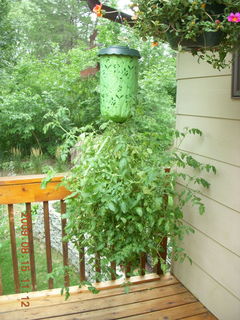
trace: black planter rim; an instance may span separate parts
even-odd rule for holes
[[[170,45],[175,51],[176,49],[177,51],[179,44],[182,48],[192,50],[190,49],[209,48],[215,47],[219,45],[223,37],[223,33],[220,31],[216,31],[218,32],[204,32],[199,36],[198,36],[196,40],[182,38],[177,36],[173,33],[168,32],[167,34],[167,38]]]

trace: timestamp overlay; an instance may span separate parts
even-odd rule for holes
[[[20,265],[21,273],[20,286],[20,290],[24,292],[25,296],[21,297],[20,301],[21,307],[29,307],[30,305],[30,300],[29,293],[31,286],[30,271],[31,273],[30,258],[29,254],[30,252],[28,234],[29,236],[29,230],[28,228],[31,212],[21,212],[21,248],[20,246],[21,254]]]

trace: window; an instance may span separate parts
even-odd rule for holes
[[[232,76],[232,98],[239,98],[240,100],[240,52],[238,51],[236,51],[233,55],[233,59]]]

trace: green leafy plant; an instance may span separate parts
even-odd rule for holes
[[[80,135],[81,146],[75,161],[75,165],[65,179],[64,184],[72,193],[67,199],[67,239],[75,243],[78,249],[85,248],[85,252],[90,258],[89,263],[94,270],[95,264],[95,253],[100,254],[102,275],[104,280],[111,275],[110,261],[123,266],[131,265],[131,273],[139,269],[139,254],[144,253],[152,255],[154,264],[159,259],[159,255],[163,251],[162,240],[168,237],[174,259],[184,260],[186,254],[177,241],[183,238],[185,233],[193,232],[192,228],[183,224],[183,207],[188,202],[197,207],[200,214],[204,213],[204,207],[196,187],[209,188],[209,183],[198,174],[202,171],[215,172],[215,168],[207,164],[202,164],[186,153],[178,152],[176,148],[169,149],[159,138],[158,132],[149,129],[139,125],[141,119],[136,118],[123,124],[106,123],[97,131],[85,132]],[[201,131],[194,129],[186,129],[183,133],[175,133],[180,145],[182,141],[188,134],[202,135]],[[185,190],[180,190],[176,187],[179,179],[184,180]],[[187,167],[198,171],[196,175],[183,172]],[[161,260],[163,269],[168,269],[163,260]],[[98,274],[98,280],[102,279]]]
[[[1,0],[0,3],[0,40],[1,38],[0,45],[0,74],[2,77],[2,69],[8,67],[9,67],[10,63],[14,60],[14,45],[16,45],[16,33],[13,27],[12,21],[9,17],[10,5],[10,1],[8,0]]]
[[[52,115],[61,110],[67,110],[63,116],[62,112],[61,124],[70,130],[72,126],[82,126],[97,119],[99,115],[97,87],[98,81],[97,76],[82,80],[80,76],[80,71],[90,65],[95,64],[96,49],[85,51],[86,44],[78,47],[80,48],[70,50],[68,53],[62,53],[57,50],[45,60],[40,61],[30,54],[26,54],[6,77],[4,82],[0,84],[0,119],[1,123],[0,134],[1,135],[0,148],[4,151],[16,146],[16,140],[23,155],[30,154],[32,147],[41,149],[43,153],[54,156],[56,147],[63,141],[62,136],[62,131],[58,128],[48,130],[47,135],[43,129],[47,123],[52,121]]]
[[[134,1],[133,8],[137,17],[136,27],[142,37],[148,36],[152,36],[155,41],[171,42],[175,49],[177,48],[180,50],[187,48],[193,55],[197,55],[211,64],[215,67],[219,69],[226,66],[226,56],[239,46],[239,40],[240,22],[240,15],[239,11],[240,5],[240,1],[232,0],[176,0],[159,0],[161,1],[151,0],[147,1],[140,0]],[[208,44],[208,39],[215,37],[212,45]],[[204,42],[199,47],[199,41]]]

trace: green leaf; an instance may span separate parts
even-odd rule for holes
[[[155,204],[157,209],[161,209],[163,203],[163,199],[160,197],[156,197],[155,200]]]
[[[94,294],[97,294],[101,291],[97,289],[93,286],[89,286],[88,289],[90,291]]]
[[[125,158],[121,158],[119,162],[119,166],[120,170],[122,170],[126,168],[127,164],[128,163],[126,158],[124,157]]]
[[[114,203],[113,202],[109,202],[108,207],[111,211],[116,212],[116,207]]]
[[[126,285],[125,287],[124,285],[124,293],[127,294],[130,292],[130,286]]]
[[[120,204],[120,207],[123,213],[126,213],[127,211],[127,207],[126,202],[122,201]]]
[[[73,192],[69,195],[65,197],[65,200],[74,198],[75,197],[79,194],[79,191],[74,191],[76,192]]]
[[[65,293],[65,302],[70,296],[70,294],[69,287],[65,287],[66,292]]]
[[[54,176],[54,174],[50,173],[52,174],[50,174],[42,180],[41,185],[41,189],[45,189],[46,188],[48,183],[50,183],[52,179]]]
[[[141,207],[137,207],[137,208],[135,209],[137,213],[141,218],[143,215],[143,209]]]
[[[162,226],[160,225],[166,220],[162,217],[160,218],[159,218],[158,222],[158,226]]]
[[[170,231],[170,225],[169,221],[167,221],[164,227],[167,233],[168,232]]]
[[[200,136],[202,136],[202,131],[196,128],[193,128],[189,130],[189,133],[191,133],[195,135],[196,134]]]
[[[168,196],[168,204],[169,206],[173,206],[174,204],[173,197],[169,195]]]
[[[138,230],[141,232],[144,230],[144,226],[139,223],[137,223]]]
[[[54,274],[52,273],[47,273],[47,279],[54,279]]]
[[[205,211],[205,207],[202,203],[199,207],[199,211],[200,215],[203,215]]]
[[[125,225],[127,223],[127,219],[123,217],[120,218]]]
[[[143,193],[147,195],[147,194],[151,194],[151,190],[147,187],[143,187]]]

